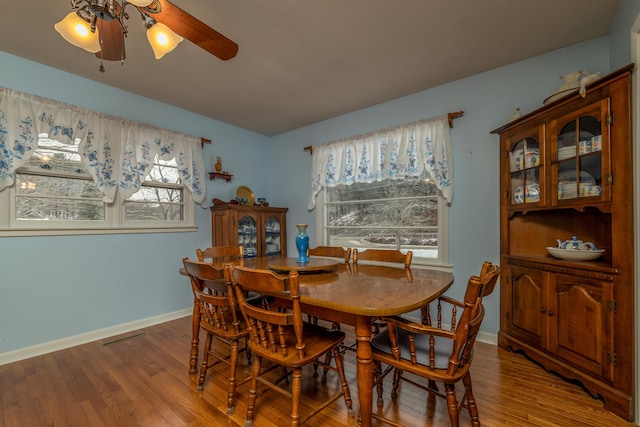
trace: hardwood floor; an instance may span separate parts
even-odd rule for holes
[[[21,426],[228,426],[243,425],[248,383],[238,387],[234,415],[226,416],[226,368],[221,365],[211,368],[202,392],[196,392],[197,375],[188,375],[188,361],[191,325],[190,318],[184,318],[123,335],[26,360],[0,366],[0,425],[8,427]],[[489,344],[477,343],[472,371],[474,390],[483,426],[590,426],[599,427],[634,426],[603,409],[602,402],[591,398],[583,388],[547,372],[520,354],[507,352]],[[403,384],[396,403],[389,398],[390,383],[385,381],[385,406],[378,410],[405,426],[448,426],[449,422],[445,402],[428,398],[407,384]],[[288,426],[289,400],[272,392],[258,398],[255,426]],[[339,400],[311,420],[307,425],[316,426],[342,425],[356,426],[355,419],[348,419],[343,401]],[[306,371],[308,381],[304,387],[301,411],[308,411],[314,396],[323,396],[339,387],[337,376],[331,373],[326,384],[310,378],[311,371]],[[353,399],[357,403],[355,352],[346,352],[345,365]],[[238,380],[248,374],[245,357],[241,354]],[[461,425],[470,425],[468,413],[463,409]]]

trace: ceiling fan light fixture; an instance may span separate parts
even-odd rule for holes
[[[166,54],[172,51],[178,44],[184,40],[181,36],[177,34],[164,24],[158,23],[151,19],[152,23],[147,23],[147,38],[153,50],[156,59],[161,59]]]
[[[127,0],[127,2],[132,4],[138,7],[145,7],[150,5],[153,1],[154,0]]]
[[[68,42],[73,45],[81,48],[91,53],[95,53],[101,50],[100,44],[99,33],[97,27],[93,32],[91,28],[91,24],[82,18],[74,11],[72,11],[62,20],[54,25],[55,30]]]

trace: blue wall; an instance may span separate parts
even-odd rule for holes
[[[307,211],[311,157],[304,147],[462,109],[466,115],[455,121],[452,133],[455,179],[454,199],[450,211],[450,258],[457,279],[451,292],[460,295],[469,276],[476,273],[484,260],[499,261],[498,171],[499,167],[498,137],[489,132],[504,123],[517,106],[526,114],[542,105],[542,100],[561,86],[560,76],[578,69],[605,73],[629,62],[629,13],[636,17],[640,6],[632,0],[622,0],[620,10],[626,14],[615,21],[621,25],[612,35],[503,67],[409,96],[269,138],[7,54],[0,52],[0,85],[166,128],[212,139],[204,148],[205,164],[211,167],[216,155],[222,156],[223,168],[234,174],[233,182],[213,181],[208,182],[208,198],[231,199],[238,185],[248,185],[258,197],[266,197],[273,206],[288,206],[288,246],[294,249],[295,223],[309,223],[314,236],[315,211]],[[177,233],[37,237],[0,237],[0,354],[22,348],[190,307],[192,301],[186,280],[177,274],[181,258],[194,255],[194,248],[210,245],[209,209],[197,208],[197,232]],[[496,293],[487,303],[487,317],[482,329],[495,334],[499,328],[499,297]]]
[[[634,0],[622,0],[620,4],[609,35],[610,59],[611,69],[616,69],[635,61],[631,56],[631,32],[632,26],[640,14],[640,1]]]
[[[483,260],[499,263],[499,137],[489,132],[503,125],[519,106],[523,114],[542,106],[543,99],[554,92],[562,83],[560,76],[579,69],[606,74],[608,70],[608,39],[604,37],[595,40],[463,79],[458,81],[286,133],[273,138],[273,167],[271,173],[275,202],[289,206],[288,220],[310,224],[310,236],[315,236],[315,211],[307,211],[310,179],[290,179],[294,177],[310,177],[311,157],[304,147],[464,109],[464,117],[455,120],[452,135],[455,190],[449,216],[450,236],[450,262],[454,267],[455,283],[450,291],[459,297],[463,294],[469,276],[478,273]],[[485,302],[487,314],[482,329],[490,334],[499,331],[499,291]],[[289,234],[288,247],[294,247],[294,234]]]
[[[33,237],[5,237],[0,233],[0,354],[19,349],[192,307],[192,296],[187,280],[177,274],[183,256],[195,257],[195,248],[209,246],[211,242],[210,210],[197,207],[196,213],[197,232]],[[220,155],[225,169],[237,176],[231,183],[219,180],[207,182],[208,199],[215,197],[227,200],[234,197],[237,185],[248,185],[259,195],[271,196],[267,177],[271,168],[269,162],[269,138],[148,99],[122,91],[11,55],[0,52],[0,85],[161,127],[211,139],[213,143],[204,145],[205,164],[211,171],[216,155]]]

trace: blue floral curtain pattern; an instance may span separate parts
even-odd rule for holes
[[[402,179],[406,177],[421,176],[426,173],[433,179],[436,186],[448,203],[452,201],[453,187],[453,172],[448,115],[444,115],[374,132],[343,139],[313,147],[310,198],[308,208],[314,209],[317,195],[323,187],[331,187],[342,184],[350,185],[356,182],[372,182],[387,179]]]
[[[104,196],[104,201],[110,203],[114,201],[117,193],[122,200],[137,192],[152,166],[156,155],[165,160],[176,158],[180,175],[196,203],[206,207],[206,178],[200,138],[150,126],[48,99],[0,87],[0,191],[14,184],[15,170],[27,163],[38,145],[38,134],[47,133],[50,137],[70,144],[79,139],[78,151],[81,155],[81,161]]]

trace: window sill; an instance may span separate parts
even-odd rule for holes
[[[64,229],[60,228],[54,229],[25,229],[0,229],[0,237],[45,236],[76,235],[98,235],[121,234],[161,233],[195,232],[199,229],[195,226],[185,226],[181,227],[153,228],[97,228],[93,229],[85,228],[72,228]]]

